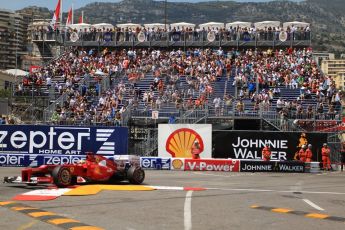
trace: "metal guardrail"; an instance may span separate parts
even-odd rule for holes
[[[279,35],[280,31],[258,31],[254,32],[242,31],[237,32],[235,31],[221,31],[213,33],[215,38],[209,39],[208,35],[209,31],[173,31],[169,32],[157,31],[147,32],[149,31],[143,31],[142,41],[145,42],[187,42],[185,41],[210,43],[215,42],[249,42],[272,41],[280,42]],[[94,41],[97,42],[138,42],[138,34],[140,33],[129,31],[107,31],[99,32],[87,31],[89,32],[82,31],[78,31],[78,42],[84,42]],[[31,33],[29,39],[35,42],[57,42],[62,43],[71,41],[70,39],[72,31],[62,31],[60,34],[53,31],[46,31],[48,32]],[[287,38],[285,42],[289,43],[296,41],[311,41],[311,31],[297,31],[295,32],[287,33]]]
[[[51,118],[53,114],[56,109],[57,105],[63,106],[64,101],[66,101],[68,96],[68,93],[63,93],[59,98],[52,103],[45,109],[43,114],[44,120],[44,122],[50,122]]]
[[[189,41],[196,42],[203,42],[207,43],[212,42],[220,42],[243,41],[247,42],[254,41],[275,41],[280,42],[279,35],[280,31],[274,31],[270,32],[260,31],[254,32],[242,31],[238,32],[232,31],[224,31],[214,32],[214,38],[210,39],[209,36],[209,31],[173,31],[169,32],[157,31],[148,32],[142,31],[141,38],[143,42],[160,42],[164,41],[179,42]],[[79,41],[86,41],[109,42],[113,41],[118,42],[138,42],[138,37],[139,33],[130,31],[115,31],[93,32],[77,31]],[[295,41],[311,41],[311,32],[303,31],[295,31],[287,34],[286,42]],[[62,38],[66,41],[70,41],[72,31],[68,31],[64,34],[54,36]]]

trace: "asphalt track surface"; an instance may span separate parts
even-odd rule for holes
[[[104,229],[122,229],[126,230],[155,229],[244,229],[277,229],[281,230],[294,229],[345,229],[345,172],[328,172],[317,174],[248,173],[196,172],[170,171],[146,171],[145,185],[178,186],[213,188],[203,191],[173,191],[169,190],[143,191],[103,191],[97,195],[72,197],[64,196],[52,201],[28,202],[20,201],[20,203],[34,207]],[[14,211],[7,207],[1,206],[0,211],[0,229],[16,229],[20,230],[29,229],[62,229],[54,225],[48,224],[22,213]],[[13,196],[37,188],[33,187],[21,187],[5,184],[0,184],[0,201],[9,201]],[[0,168],[0,177],[18,174],[21,170],[17,168]]]

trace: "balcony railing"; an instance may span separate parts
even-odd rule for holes
[[[164,45],[188,45],[191,43],[206,45],[237,45],[250,44],[254,46],[257,45],[283,45],[306,44],[310,44],[311,38],[311,32],[307,31],[297,31],[293,33],[287,33],[286,39],[281,39],[279,35],[281,31],[267,31],[249,32],[245,31],[239,32],[235,32],[225,31],[212,33],[212,37],[208,31],[168,32],[142,32],[138,33],[134,32],[120,32],[108,31],[98,32],[94,31],[76,32],[68,31],[64,32],[46,31],[40,31],[38,32],[32,32],[30,39],[35,42],[49,42],[54,41],[62,43],[75,43],[79,45],[86,45],[86,42],[94,42],[104,46],[113,46],[128,45],[131,43],[139,43],[146,46],[158,44]]]

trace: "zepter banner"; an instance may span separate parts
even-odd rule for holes
[[[159,157],[187,158],[192,158],[192,146],[198,143],[200,154],[199,153],[200,158],[212,158],[212,124],[159,124],[158,131],[158,153]]]
[[[77,33],[75,32],[73,32],[70,36],[70,41],[75,42],[79,40],[79,37]]]
[[[65,164],[74,163],[85,158],[87,152],[90,152],[108,157],[114,157],[114,155],[125,155],[128,151],[128,128],[122,127],[109,127],[65,126],[27,125],[0,126],[0,166],[39,166],[43,164]]]

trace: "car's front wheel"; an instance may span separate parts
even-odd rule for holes
[[[76,183],[76,178],[77,177],[73,176],[68,167],[60,166],[58,166],[53,169],[52,174],[54,184],[59,187],[67,187]]]

